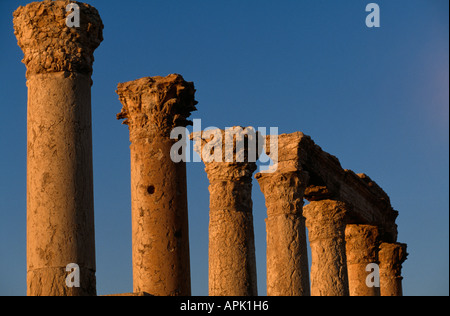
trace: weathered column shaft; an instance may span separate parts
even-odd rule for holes
[[[118,119],[124,119],[130,130],[132,221],[133,287],[134,292],[146,292],[157,296],[191,295],[187,196],[186,169],[185,161],[173,162],[170,154],[172,146],[178,141],[169,137],[172,129],[179,126],[184,127],[190,124],[187,119],[191,111],[196,110],[194,97],[195,91],[193,84],[185,81],[180,75],[170,75],[166,77],[149,77],[118,85],[117,92],[123,105],[122,112],[118,115]]]
[[[214,165],[208,164],[206,169],[210,183],[209,189],[210,197],[209,252],[209,296],[257,296],[256,265],[253,222],[251,192],[252,188],[252,174],[257,167],[252,164],[241,163],[237,165],[223,163]],[[233,175],[240,174],[238,178]]]
[[[309,177],[300,170],[289,170],[279,165],[277,171],[273,173],[260,173],[256,175],[261,189],[265,197],[267,210],[266,228],[267,234],[267,296],[310,296],[310,290],[305,219],[303,215],[303,194]]]
[[[204,156],[205,150],[203,146],[209,142],[201,138],[197,140],[194,148],[200,155],[205,163],[205,169],[210,183],[209,187],[210,197],[209,250],[209,296],[257,296],[256,262],[252,208],[253,204],[251,199],[252,183],[252,175],[256,168],[256,162],[249,162],[248,155],[248,148],[244,148],[244,162],[226,162],[225,156],[235,161],[236,145],[232,144],[233,153],[227,156],[225,148],[226,131],[216,130],[215,136],[221,139],[213,139],[217,146],[212,151],[223,149],[222,153],[215,157],[214,161],[207,161]],[[231,129],[240,129],[235,127]]]
[[[24,62],[27,67],[28,104],[27,127],[27,295],[96,295],[93,184],[91,114],[91,81],[93,53],[102,40],[103,25],[96,9],[88,5],[79,3],[81,22],[80,28],[69,28],[66,24],[66,6],[70,1],[46,1],[31,3],[24,7],[19,7],[14,13],[14,22],[15,34],[24,53]],[[78,265],[80,287],[67,287],[66,278],[72,271],[66,271],[66,266],[72,263]]]
[[[402,266],[407,257],[407,248],[406,244],[396,243],[381,243],[379,252],[380,270],[380,290],[381,296],[403,296],[402,283],[403,278],[401,274]]]
[[[330,200],[321,200],[319,201],[312,201],[303,208],[303,213],[306,218],[306,225],[308,229],[310,244],[312,261],[311,270],[311,295],[316,296],[349,296],[346,252],[345,247],[345,232],[347,208],[346,204],[338,201]]]
[[[367,271],[368,265],[373,264],[378,265],[378,257],[379,235],[378,229],[376,226],[366,225],[347,225],[345,230],[347,263],[349,283],[349,288],[350,296],[380,296],[380,288],[377,286],[369,286],[371,282],[366,282],[371,270]]]

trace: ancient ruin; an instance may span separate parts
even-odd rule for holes
[[[209,181],[210,206],[209,239],[209,296],[254,296],[258,294],[253,220],[252,181],[255,176],[264,195],[267,209],[267,295],[274,296],[402,296],[401,267],[407,256],[406,245],[398,243],[396,219],[398,212],[392,208],[388,195],[368,176],[342,168],[338,159],[322,150],[310,137],[300,132],[278,135],[233,135],[230,152],[224,141],[226,130],[208,131],[216,137],[203,137],[204,131],[190,136],[202,158]],[[28,91],[27,210],[27,295],[96,295],[91,114],[91,80],[94,50],[101,44],[103,25],[97,10],[89,5],[78,3],[83,18],[79,27],[68,27],[66,21],[68,0],[54,1],[46,0],[18,8],[14,14],[15,35],[24,53]],[[181,75],[173,74],[166,77],[148,77],[119,84],[116,91],[123,106],[117,118],[129,127],[131,166],[133,293],[117,294],[121,296],[174,295],[191,295],[186,168],[186,162],[173,162],[170,151],[178,140],[171,138],[171,130],[192,124],[188,118],[196,108],[194,83],[183,80]],[[265,153],[275,161],[268,171],[253,174],[257,170],[256,160],[262,152],[250,150],[251,137],[256,137],[256,143],[265,143]],[[80,285],[73,287],[67,286],[67,264],[79,265]],[[243,152],[238,147],[237,137],[243,136]],[[311,267],[308,263],[308,244],[311,250]],[[278,146],[268,146],[275,138]]]
[[[395,220],[399,213],[392,208],[388,195],[365,174],[356,174],[352,171],[342,168],[337,158],[325,152],[307,135],[296,133],[279,135],[278,168],[275,174],[286,169],[297,174],[291,181],[297,181],[295,196],[290,186],[278,185],[281,181],[277,179],[274,185],[286,197],[284,211],[295,209],[293,205],[300,195],[310,202],[303,209],[303,215],[306,219],[306,225],[309,235],[309,243],[311,250],[311,296],[379,295],[376,289],[361,289],[366,281],[360,278],[369,274],[361,271],[363,264],[373,263],[386,268],[384,275],[390,275],[390,281],[380,281],[381,295],[394,292],[400,295],[400,267],[406,256],[406,247],[395,252],[385,245],[385,255],[378,258],[378,251],[383,248],[379,243],[392,244],[397,241],[397,227]],[[272,177],[259,173],[256,177],[260,182],[268,207],[268,223],[270,218],[272,195],[275,189],[267,190],[264,178]],[[280,230],[276,233],[287,237],[280,237],[300,243],[304,243],[291,238],[296,235],[290,229]],[[271,273],[280,273],[271,271],[269,261],[273,255],[268,242],[268,269],[267,273],[269,281]],[[297,263],[297,270],[303,270],[302,275],[306,273],[305,264]],[[298,236],[304,236],[304,226],[298,225]],[[277,253],[284,253],[279,246]],[[270,231],[269,224],[267,233],[269,239]],[[302,288],[300,281],[296,287]],[[271,285],[268,281],[268,292]],[[304,254],[302,260],[307,260]],[[383,291],[386,287],[391,289]],[[270,150],[266,154],[271,155]],[[298,201],[296,205],[302,205]],[[287,251],[286,245],[283,251]]]
[[[45,1],[31,3],[24,7],[19,7],[14,13],[14,27],[18,43],[24,53],[23,62],[27,68],[28,103],[27,186],[27,295],[96,295],[93,184],[91,113],[91,96],[93,52],[101,44],[103,24],[96,9],[86,4],[79,4],[84,18],[79,28],[68,28],[65,23],[67,1]],[[67,274],[66,266],[71,263],[79,264],[80,271],[80,287],[67,288],[65,280]]]

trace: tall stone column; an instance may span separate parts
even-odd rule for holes
[[[345,242],[345,228],[347,221],[348,206],[343,202],[332,200],[321,200],[319,201],[312,201],[303,208],[303,213],[306,218],[306,225],[308,229],[310,244],[312,261],[311,270],[311,296],[349,296],[347,265]]]
[[[172,74],[166,77],[147,77],[118,85],[117,92],[123,105],[122,111],[117,115],[118,119],[125,119],[124,124],[128,125],[130,134],[131,170],[133,282],[134,292],[146,292],[156,296],[191,295],[187,194],[186,173],[185,161],[175,162],[171,160],[171,147],[179,140],[170,138],[171,131],[176,127],[184,127],[191,124],[187,119],[192,111],[196,110],[195,91],[193,83],[184,81],[181,75]]]
[[[379,252],[380,270],[380,288],[381,296],[403,296],[402,283],[403,278],[401,274],[402,266],[407,257],[407,245],[400,243],[381,243]]]
[[[24,53],[23,62],[27,68],[28,105],[27,122],[27,295],[96,295],[93,184],[91,116],[91,77],[94,51],[102,41],[103,24],[96,9],[86,4],[79,3],[81,23],[80,27],[69,28],[66,24],[66,6],[70,1],[46,1],[30,3],[24,7],[19,7],[14,13],[14,28],[18,43]],[[79,287],[68,287],[65,280],[71,272],[79,275]],[[66,272],[66,266],[72,263],[77,264],[80,270]]]
[[[345,230],[346,246],[347,263],[349,283],[349,288],[350,296],[380,296],[380,288],[375,286],[368,287],[366,280],[370,273],[366,269],[369,264],[378,264],[378,257],[379,235],[378,229],[376,226],[366,225],[347,225]]]
[[[256,178],[265,197],[267,210],[266,228],[267,236],[267,296],[310,296],[310,291],[307,246],[305,222],[303,215],[303,196],[308,180],[308,175],[297,168],[279,162],[276,173],[257,173]]]
[[[247,162],[247,147],[244,162],[227,162],[222,154],[217,155],[216,160],[208,162],[202,157],[206,167],[205,169],[210,183],[209,188],[210,197],[209,248],[209,296],[257,296],[256,264],[254,234],[252,209],[253,205],[251,197],[252,185],[252,176],[257,167],[255,162]],[[225,137],[221,138],[212,151],[222,149],[225,153],[224,144]],[[195,145],[195,150],[200,153],[206,142],[199,139]],[[216,135],[225,135],[225,131],[217,130]]]

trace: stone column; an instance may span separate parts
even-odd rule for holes
[[[80,27],[69,28],[66,24],[66,6],[70,1],[46,1],[31,3],[24,7],[19,7],[14,13],[14,28],[18,43],[24,53],[23,62],[27,68],[28,105],[27,122],[27,295],[96,295],[93,184],[91,114],[91,79],[94,51],[102,41],[103,24],[96,9],[86,4],[79,3],[81,22]],[[72,271],[66,271],[66,266],[71,263],[78,264],[80,287],[67,287],[66,279]]]
[[[348,206],[343,202],[332,200],[321,200],[319,201],[312,201],[303,208],[303,213],[306,218],[306,225],[308,229],[310,244],[312,261],[311,270],[311,296],[349,296],[346,252],[345,245],[345,228],[347,220]]]
[[[210,183],[209,188],[210,195],[209,252],[209,296],[257,296],[256,264],[251,194],[252,188],[252,176],[257,167],[255,162],[248,162],[247,149],[245,156],[244,162],[227,162],[221,152],[213,161],[206,162],[205,157],[201,155],[206,167],[205,169]],[[216,130],[215,136],[222,135],[221,139],[214,139],[216,146],[211,152],[222,149],[225,153],[224,138],[225,131]],[[194,149],[200,153],[206,142],[198,139]]]
[[[369,264],[378,264],[378,257],[379,235],[378,229],[376,226],[366,225],[347,225],[345,230],[346,246],[347,264],[349,283],[349,288],[350,296],[380,296],[380,288],[375,286],[371,287],[367,286],[366,280],[372,270],[367,271],[366,269]]]
[[[381,296],[403,296],[401,271],[403,262],[407,259],[407,248],[406,244],[396,243],[381,243],[379,252],[380,270],[380,288]]]
[[[267,234],[267,296],[310,296],[310,290],[305,219],[303,215],[303,196],[308,180],[308,174],[296,168],[279,163],[276,173],[257,173],[256,178],[265,197],[267,210],[266,228]]]
[[[184,81],[181,75],[172,74],[166,77],[148,77],[125,83],[119,84],[117,92],[123,105],[122,111],[117,115],[118,119],[125,119],[124,124],[128,125],[130,134],[132,219],[133,292],[146,292],[156,296],[191,295],[188,219],[186,173],[185,161],[175,162],[171,159],[171,148],[179,140],[170,138],[171,131],[177,127],[184,127],[191,124],[187,119],[192,111],[196,110],[195,91],[193,83]]]

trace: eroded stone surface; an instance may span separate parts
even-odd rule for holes
[[[366,281],[369,272],[366,271],[366,267],[370,264],[378,264],[378,249],[380,241],[378,229],[376,226],[368,225],[356,225],[352,224],[347,226],[345,230],[347,263],[349,283],[350,296],[380,296],[380,291],[379,287],[371,287],[367,286]]]
[[[88,4],[66,0],[53,1],[48,0],[40,2],[34,2],[19,8],[13,13],[15,33],[18,43],[24,53],[23,63],[27,66],[27,77],[36,74],[59,72],[79,73],[88,75],[92,74],[92,67],[94,60],[93,51],[99,46],[103,39],[102,31],[103,25],[97,10]],[[66,22],[67,13],[66,6],[70,3],[76,3],[80,8],[80,27],[67,27]]]
[[[380,270],[380,288],[381,296],[403,296],[402,283],[403,278],[401,275],[402,265],[407,257],[407,248],[406,244],[398,243],[381,243],[379,252]]]
[[[124,83],[118,85],[117,92],[123,105],[122,111],[117,116],[118,119],[124,119],[123,124],[128,125],[130,132],[130,140],[132,143],[135,139],[152,137],[156,134],[165,137],[169,137],[173,128],[178,127],[185,127],[193,123],[187,119],[193,111],[196,111],[195,90],[193,82],[186,82],[181,75],[176,74],[172,74],[165,77],[156,76],[154,77],[147,77]]]
[[[310,243],[312,260],[311,271],[311,295],[316,296],[349,296],[348,284],[347,263],[345,244],[345,228],[348,220],[349,206],[342,202],[330,200],[323,200],[321,201],[313,201],[303,207],[303,213],[306,218],[306,223]]]
[[[394,221],[399,214],[391,206],[389,197],[374,181],[364,174],[357,175],[351,170],[343,169],[337,157],[326,152],[311,139],[311,137],[299,132],[288,134],[281,134],[278,138],[279,156],[278,160],[288,162],[293,165],[297,163],[297,169],[308,172],[310,180],[304,195],[308,201],[333,200],[344,202],[352,206],[349,214],[356,222],[377,225],[383,240],[391,242],[397,240],[397,226]],[[266,136],[267,142],[270,142],[270,137]],[[269,151],[268,156],[274,156]]]
[[[305,219],[303,215],[303,195],[309,179],[308,174],[300,169],[298,156],[293,155],[295,144],[291,142],[285,143],[282,138],[279,142],[278,163],[272,168],[277,170],[272,173],[259,173],[255,176],[265,197],[267,212],[266,226],[267,236],[267,296],[310,296],[309,273],[307,251],[307,242],[305,224]]]
[[[147,297],[154,296],[150,294],[145,292],[133,292],[131,293],[124,293],[114,294],[104,295],[102,296],[109,297]]]
[[[388,196],[371,178],[364,174],[356,174],[351,170],[342,168],[338,159],[322,150],[310,137],[300,132],[289,134],[278,135],[278,153],[268,151],[266,145],[266,155],[279,162],[270,168],[276,176],[279,169],[286,173],[307,172],[309,180],[304,192],[304,198],[311,202],[303,210],[308,229],[312,255],[311,280],[311,295],[349,295],[347,264],[355,264],[354,259],[362,254],[352,242],[348,248],[355,250],[345,253],[345,226],[350,223],[358,223],[376,226],[379,234],[379,240],[387,242],[395,242],[397,238],[397,226],[395,222],[398,212],[393,209]],[[270,175],[258,174],[257,177],[265,194],[269,218],[272,207],[267,203],[268,197],[284,187],[282,177],[276,180],[277,185],[269,189],[264,189],[264,179],[270,179]],[[280,208],[287,208],[292,199],[291,195],[279,199]],[[356,280],[361,281],[359,276],[352,274],[350,282],[354,288]],[[279,233],[284,230],[280,227],[274,227]],[[377,295],[378,293],[364,293],[360,295]],[[350,267],[349,271],[354,274],[356,270]],[[270,136],[266,136],[266,141],[270,144]],[[347,261],[347,254],[351,257]]]
[[[206,170],[209,181],[210,202],[209,247],[209,296],[253,296],[257,295],[256,265],[253,222],[251,193],[252,187],[252,176],[256,168],[256,162],[205,162]],[[202,144],[196,144],[197,151],[205,145],[210,140],[202,140]],[[225,131],[220,131],[223,136]]]
[[[28,104],[27,140],[27,295],[96,295],[93,186],[91,112],[91,80],[93,53],[101,42],[103,25],[96,9],[88,5],[79,3],[83,22],[80,28],[70,30],[65,23],[67,1],[45,1],[31,3],[23,7],[19,7],[14,13],[14,28],[18,43],[24,53],[24,62],[27,68]],[[65,281],[68,274],[65,267],[73,262],[80,267],[80,288],[68,288]]]
[[[147,77],[118,85],[117,92],[123,105],[122,111],[118,114],[117,119],[125,119],[124,124],[128,125],[130,134],[132,218],[133,292],[147,292],[157,296],[190,295],[191,291],[190,274],[188,218],[186,176],[186,166],[184,162],[174,163],[170,156],[171,148],[177,140],[170,139],[170,131],[177,126],[185,126],[189,124],[187,117],[195,110],[194,87],[192,83],[187,82],[179,75],[174,74],[166,77]]]

